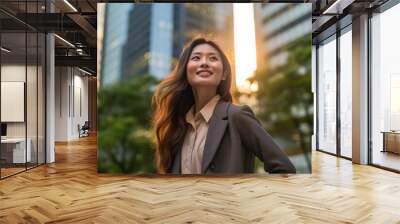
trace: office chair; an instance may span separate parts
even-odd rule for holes
[[[86,137],[90,134],[88,132],[90,128],[89,121],[85,121],[84,125],[81,128],[79,124],[78,126],[79,132],[79,138],[82,137]]]

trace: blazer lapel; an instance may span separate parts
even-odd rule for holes
[[[202,173],[203,175],[210,164],[217,150],[221,140],[225,132],[225,130],[228,124],[227,115],[227,110],[230,103],[223,101],[219,101],[215,108],[214,112],[212,117],[211,117],[205,144],[203,153],[202,166]]]
[[[183,141],[178,145],[178,149],[174,157],[173,164],[172,162],[172,167],[170,172],[173,174],[181,174],[181,153],[182,149]]]

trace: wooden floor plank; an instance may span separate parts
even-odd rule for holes
[[[349,161],[318,152],[313,152],[312,158],[313,174],[227,177],[190,177],[186,178],[174,177],[155,178],[151,177],[137,177],[126,175],[97,174],[96,163],[96,137],[93,136],[69,143],[56,144],[56,163],[42,166],[0,181],[0,223],[400,223],[400,175],[373,167],[353,164]]]

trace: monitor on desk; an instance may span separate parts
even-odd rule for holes
[[[7,124],[5,123],[1,123],[1,137],[3,138],[7,136]]]

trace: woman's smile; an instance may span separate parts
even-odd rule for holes
[[[195,46],[186,65],[187,79],[189,84],[194,88],[207,86],[214,89],[226,78],[223,74],[223,65],[222,61],[221,56],[217,49],[212,46],[208,44],[202,44]]]
[[[208,77],[214,74],[212,73],[214,72],[212,72],[208,70],[201,70],[195,73],[201,77]]]

